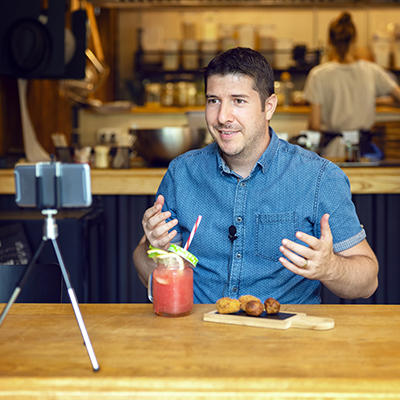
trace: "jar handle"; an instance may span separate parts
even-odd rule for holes
[[[153,301],[152,284],[153,278],[152,280],[153,274],[152,272],[149,277],[148,284],[148,298],[152,303]]]

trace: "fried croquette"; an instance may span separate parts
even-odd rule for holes
[[[254,316],[258,316],[264,311],[264,307],[262,303],[259,299],[255,300],[251,300],[246,303],[245,308],[245,312],[249,315]]]
[[[264,303],[265,310],[267,313],[268,314],[275,314],[279,312],[280,310],[280,303],[276,300],[275,299],[270,297],[271,298],[266,299]]]
[[[240,304],[240,306],[241,310],[246,311],[246,303],[249,301],[260,301],[257,297],[250,295],[244,295],[239,298]]]
[[[235,299],[232,299],[228,297],[224,297],[220,299],[216,302],[216,304],[218,313],[223,314],[228,314],[235,313],[240,310],[240,304],[239,300]]]

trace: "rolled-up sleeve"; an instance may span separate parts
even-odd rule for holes
[[[340,168],[333,164],[329,163],[322,177],[318,195],[319,200],[316,213],[317,231],[317,237],[320,237],[320,219],[326,213],[330,214],[329,223],[333,238],[333,248],[335,252],[346,250],[356,245],[366,238],[366,233],[359,220],[354,203],[352,201],[352,195],[348,178]]]

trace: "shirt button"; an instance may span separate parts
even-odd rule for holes
[[[232,290],[235,294],[238,290],[238,288],[237,287],[233,287]]]
[[[245,182],[241,182],[241,187],[245,187],[246,185],[246,183]]]
[[[237,219],[236,219],[239,224],[242,220],[242,218],[241,217],[237,217]]]
[[[241,258],[241,254],[239,253],[237,253],[236,256],[237,259],[240,259]]]

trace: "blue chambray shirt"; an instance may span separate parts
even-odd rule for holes
[[[244,179],[229,169],[220,155],[215,142],[202,149],[190,151],[178,157],[171,162],[157,192],[165,197],[164,211],[169,210],[179,223],[175,229],[179,232],[173,241],[185,243],[198,216],[203,217],[189,249],[199,260],[194,272],[194,302],[199,303],[214,303],[221,297],[226,284],[224,295],[233,298],[248,294],[259,297],[263,301],[270,296],[282,303],[290,304],[303,303],[320,303],[320,282],[307,279],[295,274],[283,267],[278,260],[281,255],[279,248],[284,237],[302,244],[294,235],[298,230],[320,238],[320,220],[323,214],[329,213],[335,252],[343,251],[361,242],[367,236],[359,221],[351,198],[350,185],[347,177],[339,167],[314,153],[280,139],[270,127],[270,144],[253,169],[248,177]],[[230,255],[231,243],[229,237],[229,225],[235,225],[237,238],[233,243]],[[231,276],[228,283],[228,262]]]

